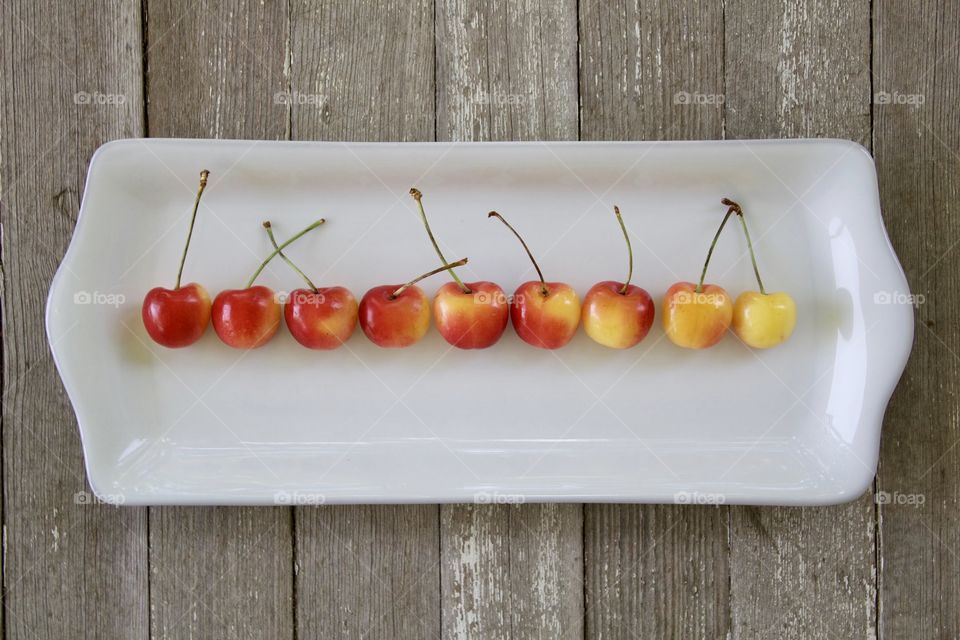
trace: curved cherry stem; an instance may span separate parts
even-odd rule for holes
[[[452,267],[457,267],[466,265],[468,261],[468,258],[464,258],[455,262],[444,265],[421,275],[407,283],[401,286],[395,291],[388,296],[388,300],[394,300],[410,287],[424,279],[437,274],[443,271],[448,271]]]
[[[257,278],[266,266],[271,260],[282,252],[282,250],[297,240],[310,231],[325,223],[325,219],[321,218],[299,232],[283,243],[270,254],[259,266],[247,282],[246,288],[251,287]]]
[[[202,195],[207,185],[208,177],[210,172],[205,169],[200,172],[200,181],[194,204],[186,242],[183,250],[176,279],[175,289],[179,289],[181,285],[181,279],[189,246],[191,241],[198,210],[199,203]]]
[[[753,268],[761,295],[766,295],[766,293],[761,279],[755,254],[743,211],[739,204],[727,198],[723,198],[721,202],[726,205],[737,214],[741,223],[744,234],[747,242]]]
[[[417,188],[412,187],[409,193],[417,203],[421,219],[426,230],[431,243],[442,263],[448,264],[433,234],[426,215],[422,202],[422,194]],[[453,279],[464,293],[472,293],[469,287],[465,285],[452,268],[448,267],[448,271]]]
[[[614,212],[619,223],[627,245],[629,258],[629,267],[627,279],[619,291],[620,295],[625,295],[627,291],[632,278],[633,266],[633,256],[632,247],[629,235],[619,209],[618,206],[614,205]]]
[[[490,211],[488,214],[488,218],[495,217],[501,221],[518,239],[529,257],[538,275],[541,285],[541,293],[545,296],[549,294],[544,277],[541,270],[532,253],[523,239],[517,231],[496,211]]]
[[[711,243],[698,284],[695,290],[696,293],[701,293],[703,288],[704,281],[709,263],[718,240],[723,229],[730,217],[736,210],[731,206],[726,213]]]
[[[272,244],[277,253],[305,282],[314,293],[318,292],[317,288],[307,275],[291,260],[283,253],[281,248],[278,245],[272,230],[272,226],[270,221],[265,221],[263,225]]]

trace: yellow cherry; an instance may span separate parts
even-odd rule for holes
[[[734,305],[732,324],[734,333],[747,345],[754,348],[764,349],[776,346],[787,340],[793,332],[796,322],[796,306],[794,300],[786,293],[781,292],[766,294],[755,291],[748,291],[739,295]]]

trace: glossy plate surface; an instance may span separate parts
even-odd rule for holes
[[[883,413],[909,355],[914,321],[907,283],[882,226],[874,163],[861,147],[844,141],[610,143],[364,144],[125,139],[102,147],[92,160],[78,225],[50,291],[47,313],[49,342],[79,421],[90,484],[101,498],[127,504],[606,501],[820,504],[851,500],[866,490],[875,472]],[[567,281],[582,295],[597,281],[624,278],[627,254],[611,206],[618,203],[634,239],[635,279],[657,302],[657,320],[645,341],[630,351],[612,351],[594,343],[581,331],[567,347],[553,353],[528,347],[509,329],[499,344],[485,351],[452,350],[433,328],[423,342],[406,350],[379,350],[358,331],[342,350],[316,353],[300,347],[284,329],[264,349],[239,353],[221,344],[211,330],[195,347],[170,351],[151,344],[138,316],[143,295],[155,285],[172,286],[200,169],[211,170],[183,280],[202,282],[211,293],[241,286],[270,247],[260,222],[269,217],[283,239],[321,215],[329,222],[288,251],[319,285],[345,285],[359,298],[371,286],[402,282],[437,265],[407,189],[416,184],[448,258],[470,257],[467,278],[497,281],[508,293],[535,275],[516,239],[485,213],[496,208],[524,234],[549,280]],[[672,346],[659,325],[662,293],[676,280],[695,280],[723,209],[723,195],[739,201],[747,212],[767,289],[789,291],[798,304],[798,326],[789,343],[764,352],[749,350],[731,334],[710,351],[692,352]],[[736,295],[755,286],[744,238],[735,225],[722,236],[708,278]],[[277,260],[260,281],[280,291],[300,286],[296,275]],[[439,275],[424,284],[429,295],[445,282]]]

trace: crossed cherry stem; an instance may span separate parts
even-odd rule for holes
[[[409,192],[417,204],[421,220],[425,228],[431,243],[442,263],[447,266],[445,268],[450,274],[452,278],[464,293],[468,294],[472,293],[471,289],[459,278],[452,267],[461,265],[448,263],[441,250],[433,234],[426,215],[422,202],[422,194],[416,187],[412,187]]]
[[[720,202],[728,207],[727,211],[710,245],[698,284],[694,292],[701,294],[708,266],[720,235],[731,215],[736,214],[740,222],[747,242],[753,268],[761,295],[767,295],[761,279],[755,253],[742,208],[737,202],[725,197]]]
[[[272,236],[272,228],[269,221],[264,221],[264,226],[267,230],[268,234],[273,242],[275,249],[259,266],[246,283],[246,288],[250,288],[270,261],[275,257],[279,255],[283,256],[284,260],[296,270],[308,283],[312,287],[313,291],[318,291],[305,275],[288,259],[283,255],[282,250],[309,232],[325,223],[325,219],[321,218],[308,226],[278,246]]]

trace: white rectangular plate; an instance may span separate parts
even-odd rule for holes
[[[50,291],[46,327],[56,362],[78,417],[90,483],[101,499],[128,504],[215,504],[574,501],[704,502],[823,505],[855,498],[867,488],[875,472],[883,412],[908,357],[914,325],[907,284],[883,228],[873,161],[859,145],[832,140],[628,143],[359,144],[127,139],[103,146],[92,160],[78,225]],[[220,344],[212,330],[194,347],[169,351],[150,343],[140,320],[140,302],[150,287],[172,286],[200,169],[211,170],[184,276],[212,292],[240,287],[270,248],[260,222],[269,217],[283,239],[321,215],[329,221],[288,251],[319,284],[348,286],[358,298],[371,286],[405,281],[437,264],[407,189],[416,184],[448,258],[469,257],[468,279],[494,280],[509,292],[535,275],[516,240],[486,212],[497,208],[525,235],[549,280],[570,282],[582,295],[597,281],[625,277],[626,251],[611,208],[618,203],[635,241],[635,281],[657,300],[657,321],[647,338],[633,350],[613,351],[595,344],[582,332],[556,353],[530,348],[509,329],[498,345],[483,351],[456,351],[432,329],[423,342],[404,350],[379,350],[358,330],[343,349],[318,353],[300,347],[283,328],[269,345],[249,353]],[[712,350],[693,352],[672,346],[660,327],[661,296],[675,280],[696,280],[723,209],[720,197],[737,199],[747,211],[767,288],[789,292],[798,304],[798,327],[788,343],[765,352],[748,349],[731,334]],[[707,279],[737,293],[756,288],[743,236],[734,225],[722,236]],[[275,261],[260,282],[282,292],[301,285],[285,264]],[[445,281],[443,274],[424,283],[429,295]]]

